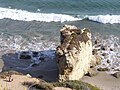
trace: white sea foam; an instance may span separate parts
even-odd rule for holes
[[[116,23],[120,23],[120,15],[99,15],[95,16],[88,16],[88,19],[94,21],[100,22],[105,24],[106,23],[110,23],[111,24]]]
[[[82,20],[69,15],[60,14],[50,13],[39,13],[41,12],[36,13],[30,12],[23,10],[12,9],[8,8],[4,8],[0,7],[0,19],[2,19],[6,18],[15,20],[28,21],[34,21],[32,20],[38,21],[51,22],[51,21],[58,22],[71,21]]]
[[[93,48],[98,50],[98,54],[100,55],[102,59],[101,64],[96,67],[107,68],[109,69],[108,73],[112,74],[119,71],[120,69],[120,53],[119,55],[120,51],[120,38],[116,36],[111,35],[111,36],[108,37],[104,39],[101,39],[99,44],[93,46]],[[105,47],[105,50],[102,50],[101,47]],[[97,49],[96,47],[97,45]]]

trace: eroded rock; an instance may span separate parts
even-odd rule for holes
[[[92,56],[92,48],[91,35],[90,30],[85,28],[83,29],[78,29],[74,26],[69,25],[65,25],[60,31],[61,35],[61,45],[57,47],[56,52],[56,57],[58,65],[59,71],[59,79],[60,81],[69,80],[78,80],[84,76],[82,75],[85,75],[88,71],[89,70]]]

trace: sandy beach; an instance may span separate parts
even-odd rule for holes
[[[98,87],[102,90],[120,90],[120,78],[116,78],[110,75],[105,72],[99,72],[99,74],[97,75],[92,77],[84,76],[81,80],[85,82],[89,83]]]
[[[28,74],[32,76],[33,77],[41,78],[42,79],[49,82],[57,81],[58,77],[58,70],[57,65],[55,59],[51,59],[46,58],[46,60],[38,65],[27,69],[23,68],[24,67],[28,67],[31,62],[32,61],[26,60],[19,60],[17,54],[13,51],[6,51],[3,53],[1,52],[0,68],[2,68],[2,71],[9,70],[14,70],[18,72],[25,74],[22,76],[12,75],[14,76],[12,76],[14,80],[13,82],[7,82],[3,79],[0,79],[0,85],[4,86],[5,87],[6,85],[6,83],[9,88],[12,88],[12,90],[16,90],[16,89],[19,85],[20,89],[18,90],[23,90],[20,88],[25,88],[25,86],[23,86],[19,83],[26,81],[28,77],[27,76],[23,76],[27,74]],[[102,90],[120,90],[120,78],[116,78],[110,75],[105,72],[99,72],[98,75],[92,77],[84,76],[81,80],[85,82],[89,83],[95,86],[96,86]],[[55,90],[68,90],[66,89],[61,89],[63,88],[58,89],[58,88]],[[13,84],[14,88],[12,86]],[[25,79],[20,79],[23,78]],[[21,69],[22,68],[24,69]]]

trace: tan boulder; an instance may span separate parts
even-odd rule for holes
[[[65,25],[60,31],[61,35],[61,45],[57,47],[56,52],[56,57],[58,65],[59,71],[59,79],[60,81],[69,80],[78,80],[84,76],[82,75],[85,75],[88,71],[90,67],[92,58],[92,46],[91,35],[90,30],[85,28],[83,29],[77,29],[77,27],[69,25]]]

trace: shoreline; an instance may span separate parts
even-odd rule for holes
[[[20,70],[18,70],[16,69],[17,63],[19,66],[23,66],[22,63],[25,62],[24,65],[25,63],[28,65],[29,65],[28,63],[30,63],[30,61],[22,60],[23,61],[18,60],[18,59],[14,51],[8,51],[8,53],[12,53],[13,54],[8,54],[6,55],[6,59],[5,57],[3,61],[2,58],[0,62],[2,62],[0,68],[5,68],[3,69],[9,70],[9,69],[17,71],[23,73],[25,75],[29,74],[33,77],[40,78],[44,80],[49,82],[53,81],[57,81],[58,77],[58,71],[57,66],[54,60],[47,60],[47,61],[42,63],[38,66],[33,67],[29,69],[27,70],[29,71],[22,70],[24,71]],[[120,78],[115,78],[114,76],[110,75],[105,72],[101,71],[102,72],[98,71],[100,72],[95,76],[91,77],[87,76],[84,76],[81,80],[81,81],[86,82],[103,90],[120,90],[120,84],[119,86]],[[6,53],[3,53],[0,55],[1,56],[3,56],[2,54],[7,54]],[[19,63],[20,61],[21,63],[21,64]],[[31,70],[32,68],[32,72]],[[48,72],[49,70],[49,74]],[[10,68],[11,67],[13,68]]]

